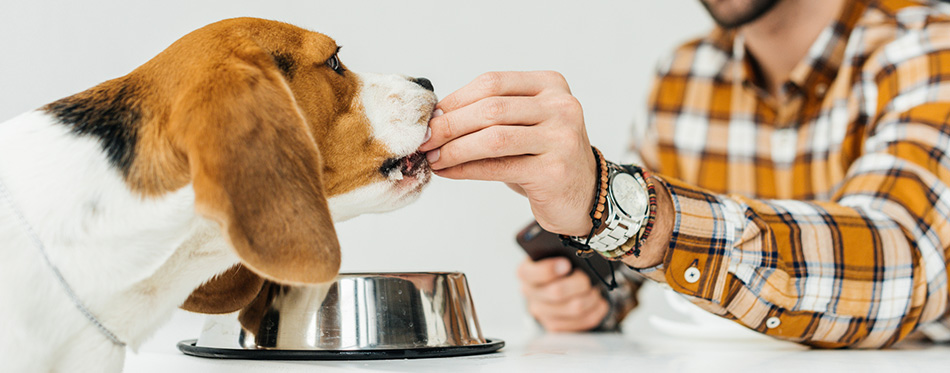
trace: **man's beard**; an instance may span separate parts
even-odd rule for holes
[[[720,27],[728,29],[736,28],[752,22],[758,19],[774,7],[780,0],[749,0],[747,7],[727,14],[720,14],[729,12],[723,12],[723,5],[716,8],[712,6],[705,0],[701,0],[701,2],[713,19]]]

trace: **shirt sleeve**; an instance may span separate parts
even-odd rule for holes
[[[950,242],[950,155],[950,103],[937,99],[950,97],[950,52],[944,49],[907,57],[905,51],[887,49],[871,56],[859,86],[867,116],[857,158],[848,164],[848,172],[830,201],[763,200],[713,193],[659,174],[670,192],[675,211],[675,224],[667,255],[661,265],[640,271],[647,277],[663,282],[707,310],[774,337],[820,347],[878,348],[896,343],[918,327],[944,323],[948,297],[946,258]]]

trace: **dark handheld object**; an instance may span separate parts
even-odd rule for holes
[[[590,279],[592,284],[603,286],[601,278],[612,275],[613,269],[610,262],[598,255],[592,255],[587,258],[590,264],[585,263],[585,259],[576,255],[576,249],[564,246],[560,237],[556,234],[544,230],[537,222],[533,222],[520,231],[516,236],[516,241],[524,250],[533,261],[554,257],[564,257],[570,260],[573,269],[581,269]]]

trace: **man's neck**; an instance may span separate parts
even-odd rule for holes
[[[848,0],[785,0],[779,2],[774,8],[757,20],[747,25],[740,27],[739,32],[744,35],[747,51],[756,62],[764,79],[765,88],[776,98],[781,94],[779,88],[788,78],[794,67],[803,60],[811,46],[824,28],[839,16]]]

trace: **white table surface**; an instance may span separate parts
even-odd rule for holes
[[[679,372],[950,372],[950,345],[925,342],[903,342],[888,350],[811,350],[796,344],[777,341],[748,331],[725,321],[718,323],[697,313],[696,325],[664,322],[658,318],[676,319],[671,314],[684,310],[681,305],[673,308],[641,307],[624,325],[624,333],[592,333],[570,334],[544,333],[521,315],[516,315],[512,327],[498,328],[503,323],[480,320],[486,337],[503,339],[507,345],[499,352],[468,357],[364,361],[262,361],[209,359],[186,356],[177,350],[176,343],[181,340],[196,338],[203,325],[204,316],[180,312],[135,353],[130,351],[126,356],[125,372],[454,372],[623,372],[640,371]]]

